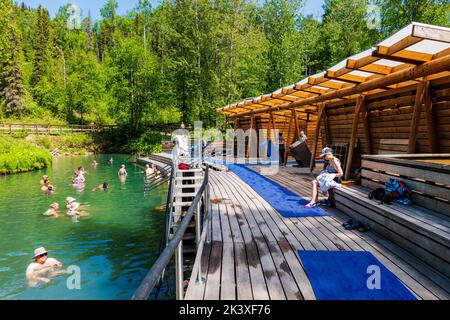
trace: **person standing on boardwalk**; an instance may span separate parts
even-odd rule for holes
[[[284,138],[282,133],[280,131],[279,136],[278,142],[279,146],[279,163],[282,167],[284,165],[285,161],[285,150],[286,142]]]

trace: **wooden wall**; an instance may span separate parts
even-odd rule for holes
[[[366,96],[365,103],[368,109],[368,121],[373,154],[388,153],[405,153],[407,146],[394,143],[386,145],[386,138],[401,143],[407,142],[410,136],[411,126],[416,95],[417,85],[410,85]],[[326,109],[326,121],[322,118],[316,157],[318,157],[322,148],[326,144],[348,144],[350,141],[355,109],[356,99],[350,99],[338,102],[328,103]],[[450,153],[450,75],[430,81],[430,92],[434,116],[438,148],[438,153]],[[428,133],[428,129],[425,110],[425,105],[422,105],[418,130],[416,148],[416,153],[432,153]],[[369,154],[369,146],[365,136],[363,112],[359,116],[359,121],[357,133],[357,147],[354,152],[352,169],[360,167],[362,154]],[[312,151],[317,115],[310,114],[310,122],[299,120],[299,130],[304,130],[308,137],[308,146]],[[284,138],[288,138],[289,118],[274,116],[276,128],[283,132]],[[266,113],[265,115],[256,115],[256,121],[258,128],[268,129],[269,117]],[[245,130],[250,128],[250,117],[239,118],[239,127]],[[330,142],[326,140],[326,132],[328,128]],[[292,144],[294,140],[293,134],[287,144]],[[306,113],[298,116],[306,119]],[[294,124],[291,130],[295,130]]]

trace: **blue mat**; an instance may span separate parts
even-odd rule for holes
[[[369,252],[361,251],[309,251],[299,250],[298,253],[311,283],[317,299],[320,300],[416,300],[413,294],[379,261]],[[379,266],[380,284],[379,289],[368,289],[368,283],[373,285],[374,270],[368,270],[369,266]]]
[[[310,202],[275,182],[242,165],[224,163],[225,165],[251,187],[284,217],[296,217],[319,216],[330,216],[327,212],[318,207],[306,209],[302,206]]]

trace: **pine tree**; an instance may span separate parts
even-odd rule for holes
[[[22,79],[20,45],[16,29],[12,7],[12,1],[9,0],[4,2],[5,5],[2,16],[2,23],[3,29],[8,33],[1,36],[5,41],[5,49],[9,48],[2,54],[3,58],[1,62],[1,94],[4,98],[4,110],[6,115],[11,115],[20,116],[25,106],[23,97],[26,92]],[[4,38],[5,35],[8,38]]]
[[[34,36],[34,50],[33,69],[32,76],[30,81],[32,85],[36,85],[42,78],[48,75],[48,70],[50,59],[49,45],[50,41],[50,18],[47,10],[39,6],[37,10],[37,18]]]

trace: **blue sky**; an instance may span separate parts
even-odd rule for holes
[[[81,8],[83,17],[87,15],[90,9],[91,15],[94,19],[100,19],[100,9],[106,1],[104,0],[14,0],[18,3],[24,2],[25,4],[34,8],[41,4],[49,10],[51,17],[54,17],[60,7],[68,3],[74,4]],[[306,0],[305,2],[304,15],[312,14],[314,17],[319,18],[323,12],[322,7],[324,0]],[[119,7],[118,8],[118,12],[120,15],[124,14],[131,9],[135,7],[139,0],[118,0]],[[157,6],[160,2],[160,0],[151,0],[152,5]]]

